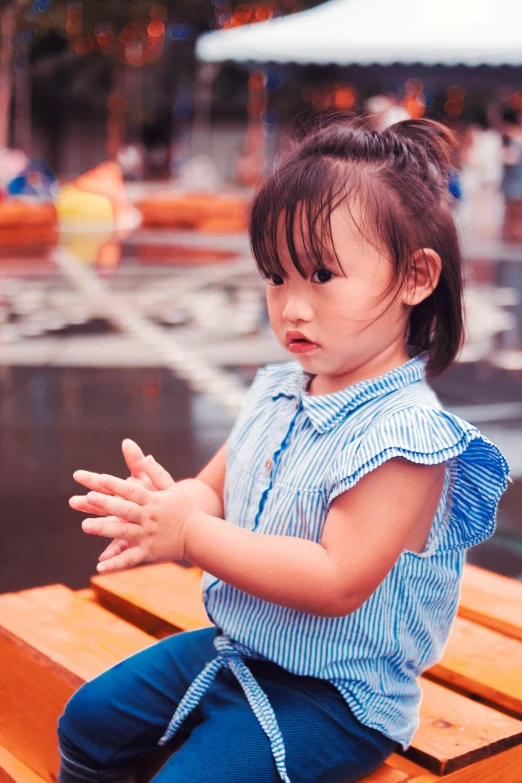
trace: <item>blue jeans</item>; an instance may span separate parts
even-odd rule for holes
[[[123,661],[79,689],[69,701],[59,721],[58,732],[62,763],[58,783],[125,783],[141,759],[162,752],[157,746],[179,702],[194,679],[216,655],[213,644],[216,628],[206,628],[171,636]],[[246,658],[246,663],[271,703],[285,742],[287,770],[292,783],[351,783],[374,771],[397,746],[395,742],[358,721],[334,685],[320,679],[292,674],[271,662]],[[153,779],[156,783],[280,783],[268,738],[251,709],[237,680],[229,669],[221,670],[199,705],[184,722],[168,746],[173,752]]]

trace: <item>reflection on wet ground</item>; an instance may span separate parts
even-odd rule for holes
[[[69,509],[66,500],[75,490],[71,471],[80,467],[124,475],[120,444],[123,437],[133,437],[179,478],[194,474],[226,438],[245,391],[259,365],[288,359],[269,330],[263,299],[263,289],[250,256],[246,237],[223,237],[165,232],[137,232],[97,265],[88,263],[96,254],[82,246],[83,258],[70,243],[51,254],[12,257],[0,253],[0,530],[0,592],[59,581],[76,588],[86,585],[104,543],[85,536],[80,529],[80,516]],[[433,384],[445,405],[476,424],[503,449],[511,465],[514,482],[502,500],[495,537],[470,551],[469,561],[522,579],[522,247],[491,243],[494,261],[479,248],[468,248],[466,266],[467,341],[460,362]]]

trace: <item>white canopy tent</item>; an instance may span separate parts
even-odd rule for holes
[[[217,63],[226,61],[294,63],[379,65],[419,63],[425,65],[522,66],[522,0],[330,0],[324,4],[303,12],[247,26],[217,31],[201,36],[196,43],[196,55],[200,61]]]

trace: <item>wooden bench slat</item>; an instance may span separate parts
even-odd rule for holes
[[[421,724],[410,749],[410,757],[424,768],[436,774],[445,774],[522,742],[522,723],[428,680],[422,679],[424,696],[421,708]],[[111,608],[127,618],[132,617],[134,596],[137,596],[140,619],[146,618],[149,628],[188,630],[210,624],[204,610],[201,596],[199,575],[174,564],[143,566],[133,570],[92,578],[93,587],[104,601],[111,595]]]
[[[386,761],[387,765],[403,772],[407,776],[407,780],[410,781],[411,779],[423,776],[428,776],[435,780],[439,780],[439,776],[428,772],[426,769],[415,763],[401,753],[392,753],[390,757]]]
[[[395,769],[385,764],[378,769],[378,770],[357,782],[360,783],[406,783],[409,779],[407,774],[399,769]]]
[[[494,756],[443,777],[432,777],[428,775],[422,775],[418,777],[410,778],[408,783],[455,783],[522,783],[522,746],[518,746]]]
[[[522,583],[469,564],[465,566],[459,607],[459,615],[516,639],[522,640]]]
[[[4,748],[0,746],[0,783],[44,783],[43,779],[35,773],[18,759],[11,754]]]
[[[51,585],[43,587],[9,594],[0,595],[0,625],[84,680],[89,680],[126,656],[154,642],[149,635],[106,610],[91,603],[77,599],[73,591],[62,585]]]
[[[175,630],[193,630],[211,625],[203,605],[201,594],[201,576],[198,570],[184,567],[170,563],[163,563],[140,567],[108,575],[96,575],[91,578],[91,583],[100,602],[110,610],[149,633],[159,637],[170,634]]]
[[[522,743],[522,722],[452,691],[436,683],[421,677],[423,696],[420,708],[420,724],[407,754],[409,758],[435,774],[445,775],[486,758],[516,745]]]
[[[51,782],[58,769],[56,724],[67,700],[79,686],[124,658],[154,643],[155,639],[100,607],[76,597],[72,591],[60,584],[0,596],[0,658],[2,665],[0,672],[0,745],[43,778]]]
[[[453,627],[441,661],[430,670],[430,674],[442,681],[454,684],[463,690],[522,715],[522,642],[462,618],[457,618]]]
[[[409,778],[409,783],[438,783],[445,779],[434,775],[427,773],[429,774],[422,774],[421,776],[413,778]]]

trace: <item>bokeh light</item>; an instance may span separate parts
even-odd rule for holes
[[[447,95],[449,100],[459,102],[464,101],[465,97],[465,90],[461,87],[457,85],[454,85],[449,87],[447,91]]]
[[[154,21],[166,22],[168,17],[167,8],[162,5],[158,4],[151,7],[149,14],[150,18]]]
[[[334,104],[337,109],[342,110],[347,110],[352,108],[355,102],[355,92],[352,87],[346,86],[339,86],[335,89],[334,96]]]
[[[511,108],[516,111],[522,111],[522,89],[519,89],[509,96],[508,102]]]
[[[424,87],[422,81],[417,78],[411,78],[406,81],[405,86],[405,91],[407,95],[411,96],[415,96],[419,94],[423,91]]]
[[[148,25],[147,29],[148,35],[152,38],[159,38],[165,35],[165,26],[163,22],[159,21],[153,21]]]

